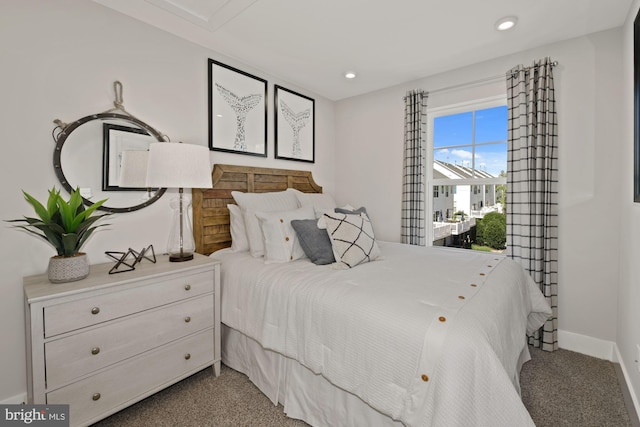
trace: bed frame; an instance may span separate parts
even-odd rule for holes
[[[254,193],[281,191],[291,188],[308,193],[322,193],[322,187],[316,184],[310,171],[280,169],[219,164],[215,164],[212,173],[213,189],[192,189],[193,223],[193,230],[197,253],[208,255],[217,250],[231,246],[230,219],[227,204],[236,204],[230,191],[238,191]]]

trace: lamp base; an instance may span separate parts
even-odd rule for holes
[[[192,260],[195,256],[191,253],[189,254],[174,254],[170,255],[169,260],[171,262],[180,262]]]

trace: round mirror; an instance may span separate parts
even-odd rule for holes
[[[121,160],[125,151],[146,151],[151,142],[164,142],[162,135],[150,126],[132,116],[116,113],[101,113],[82,118],[61,128],[60,132],[56,135],[56,146],[54,152],[54,170],[62,185],[69,193],[79,187],[85,204],[89,205],[103,199],[109,199],[98,209],[110,212],[118,213],[134,211],[154,203],[165,193],[166,189],[151,189],[121,186]]]

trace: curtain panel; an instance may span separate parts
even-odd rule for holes
[[[408,91],[405,97],[404,150],[403,169],[402,209],[401,222],[401,243],[424,246],[426,242],[425,237],[426,233],[425,226],[425,178],[427,125],[426,114],[428,93],[418,90]]]
[[[535,62],[531,67],[518,66],[507,72],[508,120],[507,223],[507,254],[522,265],[537,283],[552,308],[552,317],[535,333],[529,337],[529,343],[546,351],[557,350],[558,222],[558,181],[557,126],[552,69],[554,63],[548,58]]]

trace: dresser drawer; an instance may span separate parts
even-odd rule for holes
[[[152,391],[156,391],[176,379],[214,362],[214,351],[213,330],[209,329],[131,359],[106,371],[54,391],[47,393],[46,404],[70,404],[70,418],[74,425],[85,423],[132,402],[131,401]]]
[[[50,337],[148,309],[204,293],[213,292],[214,286],[214,277],[212,271],[189,274],[185,274],[153,279],[148,279],[131,288],[124,288],[117,292],[92,296],[55,305],[44,307],[44,317],[45,337]]]
[[[214,325],[214,294],[205,294],[198,297],[144,312],[137,315],[122,318],[76,334],[45,343],[45,354],[47,389],[52,390],[74,379],[161,345]]]

